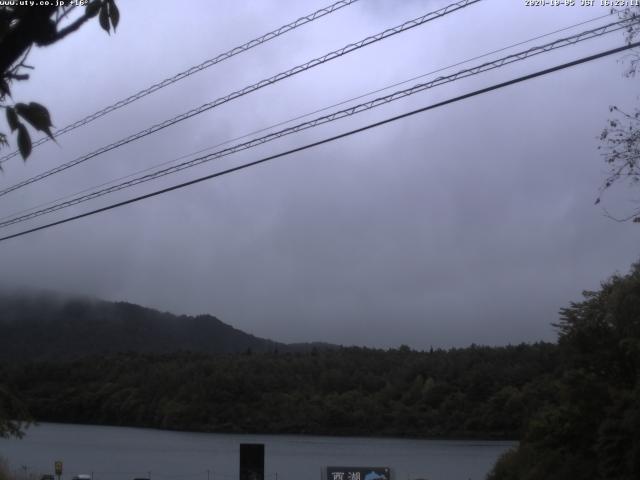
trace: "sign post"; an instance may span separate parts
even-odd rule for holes
[[[55,474],[57,475],[58,479],[59,480],[61,480],[61,476],[63,472],[63,462],[61,461],[56,461],[54,462]]]

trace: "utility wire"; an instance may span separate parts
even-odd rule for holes
[[[474,91],[395,116],[377,122],[292,149],[231,168],[146,194],[70,217],[6,236],[0,238],[0,242],[15,238],[100,213],[176,190],[264,163],[286,156],[303,151],[347,137],[424,112],[503,88],[598,59],[602,58],[640,46],[640,42],[636,42],[608,50],[526,75]]]
[[[293,22],[289,23],[250,41],[240,46],[235,47],[186,70],[178,73],[132,95],[55,131],[53,135],[56,138],[75,129],[85,125],[131,103],[183,79],[212,66],[278,37],[297,28],[334,12],[354,3],[359,0],[340,0],[340,1],[299,18]],[[17,150],[0,158],[0,165],[19,154]],[[50,137],[46,136],[34,142],[31,147],[36,147],[48,141]]]
[[[206,155],[115,185],[84,195],[23,215],[14,217],[0,222],[0,228],[2,228],[19,223],[128,188],[226,156],[267,143],[276,139],[360,113],[441,85],[486,72],[560,48],[571,45],[623,29],[640,22],[636,20],[622,20],[568,37],[556,40],[541,46],[537,46],[502,58],[460,71],[451,75],[439,77],[431,81],[415,85],[410,88],[398,91],[382,97],[322,116],[246,142]]]
[[[386,86],[333,104],[271,125],[216,144],[160,163],[82,190],[18,211],[0,218],[0,222],[59,202],[135,176],[176,162],[223,146],[290,123],[333,108],[352,102],[428,76],[498,53],[559,33],[614,15],[615,11],[544,34],[464,60],[402,81],[391,84]]]
[[[235,99],[297,74],[392,36],[482,1],[483,0],[461,0],[445,7],[408,21],[402,24],[343,47],[288,70],[237,91],[167,120],[134,134],[40,174],[15,184],[0,191],[1,196],[65,170],[97,156],[146,136]]]

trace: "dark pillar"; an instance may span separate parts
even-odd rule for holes
[[[264,444],[240,444],[240,480],[264,480]]]

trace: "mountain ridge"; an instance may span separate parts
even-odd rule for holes
[[[287,352],[306,351],[315,348],[332,348],[332,345],[318,342],[289,344],[255,336],[238,329],[209,314],[192,315],[178,315],[122,301],[116,302],[77,296],[64,296],[49,292],[23,293],[0,294],[0,361],[73,359],[90,355],[128,352],[149,353],[170,353],[180,351],[221,354],[230,353],[283,351]]]

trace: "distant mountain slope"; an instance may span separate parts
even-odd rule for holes
[[[253,336],[236,329],[209,315],[189,316],[179,316],[124,302],[111,302],[81,298],[65,298],[52,294],[22,294],[0,294],[0,360],[37,360],[70,359],[88,355],[122,352],[164,353],[180,351],[215,353],[260,352],[271,351],[304,350],[304,344],[290,348],[285,344]]]

